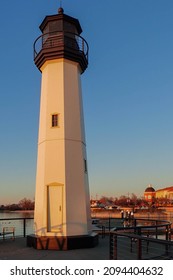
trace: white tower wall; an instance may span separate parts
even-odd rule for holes
[[[79,64],[62,58],[46,61],[41,68],[42,74],[41,96],[40,107],[40,117],[38,143],[37,169],[35,207],[35,234],[42,236],[69,236],[86,235],[90,233],[91,229],[89,198],[88,176],[85,163],[87,159],[86,156],[86,149],[82,105],[82,99],[80,79],[80,69]],[[52,114],[58,114],[58,127],[52,127]]]

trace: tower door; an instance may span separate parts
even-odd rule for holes
[[[48,194],[47,199],[48,199],[47,203],[48,207],[47,226],[47,231],[50,232],[58,232],[61,230],[62,224],[62,186],[58,186],[58,185],[56,186],[48,186]]]

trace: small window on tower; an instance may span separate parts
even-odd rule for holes
[[[58,114],[53,114],[52,117],[52,127],[58,127]]]
[[[87,172],[87,162],[85,158],[84,160],[84,170],[86,174]]]

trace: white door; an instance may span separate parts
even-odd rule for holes
[[[48,232],[57,232],[61,230],[62,224],[62,186],[48,186],[48,219],[47,223],[48,227]]]

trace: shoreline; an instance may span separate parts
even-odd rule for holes
[[[9,212],[13,212],[17,213],[15,212],[22,213],[34,213],[34,210],[14,210],[10,211],[9,209]]]

